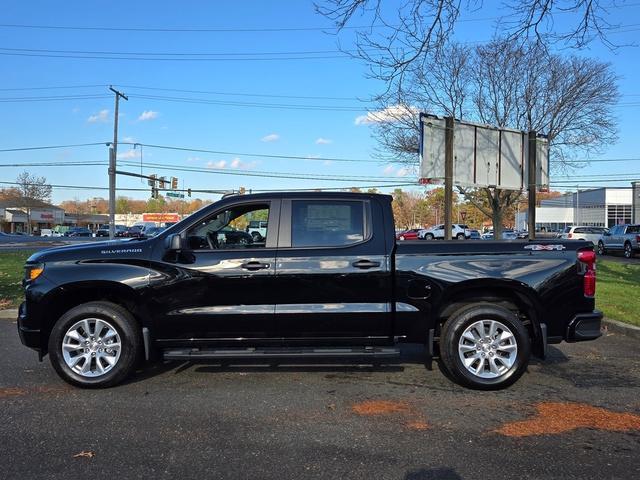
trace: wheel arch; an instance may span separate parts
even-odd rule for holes
[[[138,296],[135,290],[129,286],[118,282],[97,280],[77,282],[60,285],[46,295],[42,302],[43,310],[41,329],[42,333],[41,338],[43,355],[47,353],[49,337],[54,324],[64,313],[77,306],[88,302],[99,301],[109,302],[121,306],[131,313],[140,328],[147,324],[148,316],[146,309],[136,301]]]
[[[471,280],[454,285],[442,298],[436,316],[436,327],[440,329],[454,312],[473,303],[491,303],[505,307],[514,312],[526,327],[529,333],[533,350],[537,355],[544,356],[544,337],[541,325],[541,315],[542,309],[537,298],[536,291],[520,282],[509,280],[495,280],[488,284],[486,280]]]

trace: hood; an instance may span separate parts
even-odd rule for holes
[[[153,244],[153,238],[149,239],[134,239],[112,240],[95,242],[91,241],[68,245],[44,249],[36,252],[28,258],[27,262],[32,263],[69,260],[71,261],[98,260],[106,260],[110,258],[133,258],[148,257],[151,252]]]

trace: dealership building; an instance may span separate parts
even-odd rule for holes
[[[640,223],[640,181],[632,182],[632,187],[610,187],[584,190],[568,193],[556,198],[541,201],[541,206],[536,208],[536,229],[557,231],[568,226],[578,225],[610,227],[620,224],[631,223]],[[516,217],[517,229],[526,229],[527,223],[527,212],[519,212]]]

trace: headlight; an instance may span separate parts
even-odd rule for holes
[[[25,265],[25,280],[30,281],[34,280],[40,276],[43,272],[45,267],[44,263],[38,263],[34,264],[29,264]]]

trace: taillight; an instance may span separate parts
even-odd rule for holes
[[[583,292],[585,297],[594,297],[596,288],[596,256],[595,251],[589,250],[578,251],[578,260],[586,266],[586,270],[583,279]]]
[[[640,245],[640,235],[636,235],[636,243],[637,241]]]
[[[573,234],[571,233],[569,233],[567,238],[571,239],[572,237],[573,239]]]

